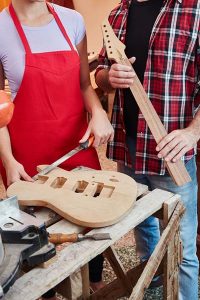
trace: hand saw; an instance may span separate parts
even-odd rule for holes
[[[129,87],[148,125],[155,140],[158,144],[167,134],[167,132],[161,121],[152,104],[138,77],[135,76],[133,84]],[[121,42],[119,41],[110,25],[109,21],[105,20],[102,24],[102,30],[105,44],[108,58],[111,60],[121,64],[127,65],[132,67],[132,66],[124,52],[126,46]],[[179,186],[181,186],[191,181],[191,179],[185,167],[183,162],[180,160],[176,162],[165,162],[169,173],[173,179],[175,183]]]
[[[95,138],[92,134],[86,142],[80,143],[79,146],[69,152],[54,162],[50,165],[49,165],[31,178],[34,180],[37,180],[38,178],[38,176],[40,176],[44,175],[48,173],[52,170],[54,169],[62,163],[74,155],[78,153],[78,152],[88,148],[93,144]]]

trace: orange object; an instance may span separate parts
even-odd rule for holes
[[[10,1],[11,0],[0,0],[0,11],[1,11],[6,7],[9,5]]]
[[[14,108],[14,105],[7,93],[4,90],[0,90],[0,128],[6,126],[10,121],[12,117]]]

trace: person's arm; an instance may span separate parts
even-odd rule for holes
[[[156,150],[158,151],[158,157],[163,158],[167,161],[171,161],[175,162],[183,156],[188,151],[195,147],[200,138],[200,86],[200,82],[198,82],[195,94],[194,106],[198,109],[192,121],[187,128],[173,131],[166,136],[157,146]],[[196,63],[197,61],[197,67],[199,74],[198,78],[200,78],[200,35],[199,37],[199,48],[197,52]]]
[[[130,86],[133,82],[135,74],[132,68],[128,66],[116,63],[113,63],[110,68],[104,69],[106,68],[99,70],[96,74],[96,83],[100,88],[106,92],[110,92],[114,89],[119,88],[123,89],[124,88],[129,88]],[[130,62],[133,64],[135,60],[134,56],[133,58],[130,58]]]
[[[175,130],[170,133],[164,138],[160,142],[156,147],[156,151],[158,151],[158,157],[163,158],[167,161],[171,161],[175,162],[181,158],[184,154],[196,146],[197,143],[200,138],[200,109],[196,114],[193,120],[187,128],[183,129]],[[109,91],[113,88],[128,88],[131,84],[134,79],[134,73],[130,68],[123,65],[113,64],[110,69],[100,69],[96,75],[96,81],[97,85],[105,91]]]
[[[167,161],[170,161],[175,162],[181,158],[187,152],[196,146],[197,143],[200,138],[200,111],[198,111],[195,116],[194,118],[188,127],[183,129],[175,130],[170,133],[164,138],[161,141],[157,146],[156,149],[158,152],[158,156],[159,158],[163,158]]]
[[[14,159],[12,152],[10,138],[9,133],[7,127],[4,127],[0,129],[0,155],[1,159],[6,171],[7,179],[7,184],[8,186],[12,183],[20,179],[21,177],[26,180],[31,181],[33,181],[32,180],[24,170],[23,166]],[[4,74],[2,65],[0,62],[0,88],[1,90],[5,88],[4,83]]]
[[[98,147],[101,144],[109,142],[107,141],[112,141],[114,133],[113,129],[109,121],[106,113],[103,109],[101,104],[94,90],[91,85],[89,71],[88,59],[87,54],[87,47],[86,37],[76,46],[80,57],[80,84],[86,110],[91,114],[91,119],[88,125],[87,131],[79,142],[83,142],[87,140],[91,133],[95,135],[94,147]]]

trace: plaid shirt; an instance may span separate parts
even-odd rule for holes
[[[154,25],[150,39],[148,55],[143,85],[152,103],[167,131],[168,132],[187,127],[193,118],[195,109],[200,103],[200,97],[198,93],[198,71],[200,63],[200,52],[198,38],[200,23],[200,0],[169,0],[163,2],[163,6]],[[163,160],[157,158],[156,143],[145,121],[143,116],[140,111],[138,120],[136,160],[135,171],[139,174],[165,174],[165,164]],[[116,92],[112,117],[112,124],[115,130],[115,134],[114,141],[108,145],[107,156],[111,159],[121,162],[130,167],[132,166],[129,153],[125,141],[126,135],[123,120],[123,91],[119,89]],[[128,12],[131,0],[122,0],[117,8],[110,12],[109,21],[117,37],[123,42],[125,41]],[[97,68],[97,72],[103,68],[110,68],[110,63],[106,55],[105,46],[101,51],[99,58],[99,65]],[[183,159],[187,162],[194,154],[194,149],[186,153]]]

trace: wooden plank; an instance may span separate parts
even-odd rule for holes
[[[146,266],[142,274],[133,290],[133,291],[129,299],[132,300],[142,300],[144,296],[145,291],[151,282],[154,275],[166,252],[168,245],[168,244],[174,236],[176,231],[178,230],[180,219],[184,213],[184,209],[183,204],[179,202],[171,218],[169,223],[163,233],[157,245]]]
[[[70,277],[65,278],[62,282],[57,285],[55,290],[61,295],[67,299],[70,300],[72,300],[72,292],[71,281]]]
[[[135,76],[133,83],[130,87],[130,89],[144,117],[148,126],[150,129],[155,140],[158,144],[167,134],[167,132],[152,104],[138,77]],[[125,45],[119,41],[109,23],[108,20],[105,20],[102,25],[102,29],[107,53],[109,59],[125,65],[132,66],[125,54],[124,49],[125,51]],[[168,170],[173,179],[178,186],[183,185],[191,181],[191,179],[185,167],[183,162],[180,160],[175,163],[169,162],[165,162]]]
[[[174,195],[174,197],[169,199],[164,202],[163,207],[163,224],[165,228],[169,222],[170,218],[172,215],[177,205],[178,201],[182,200],[181,199],[180,195],[176,194],[178,195]]]
[[[72,292],[72,300],[74,300],[81,299],[82,293],[82,280],[81,271],[79,270],[75,272],[71,275],[70,276]]]
[[[94,0],[73,0],[74,7],[84,18],[86,26],[87,37],[88,43],[88,52],[91,53],[99,53],[102,47],[102,43],[101,24],[102,20],[107,16],[114,7],[118,5],[119,1],[117,0],[110,0],[104,1],[98,0],[100,1]]]
[[[85,300],[89,298],[90,294],[90,289],[89,272],[89,268],[88,263],[86,264],[85,265],[81,267],[82,284],[82,299]]]
[[[108,300],[113,299],[113,300],[122,297],[128,296],[128,293],[124,286],[121,284],[120,279],[116,278],[116,279],[106,286],[98,291],[92,294],[89,299],[91,300],[108,299]],[[132,285],[132,287],[134,287],[142,273],[147,263],[148,262],[144,262],[131,269],[127,271],[127,276]],[[163,265],[162,262],[155,274],[157,276],[162,274],[163,270]]]
[[[80,270],[79,270],[75,272],[68,277],[54,288],[56,291],[68,300],[75,300],[79,299],[82,295],[82,279]]]
[[[90,171],[83,171],[71,172],[56,168],[45,176],[41,176],[34,182],[29,182],[20,180],[14,183],[8,188],[7,193],[8,196],[17,195],[20,205],[31,206],[44,206],[50,208],[69,221],[79,225],[94,228],[112,225],[122,219],[132,208],[138,195],[136,182],[130,177],[122,173],[110,171],[98,171],[94,170]]]
[[[114,90],[112,93],[111,91],[108,95],[108,116],[109,120],[111,120],[113,108],[115,94]]]
[[[161,208],[164,202],[168,199],[175,196],[172,193],[156,189],[137,201],[134,208],[123,220],[116,224],[106,228],[106,232],[110,233],[112,240],[96,241],[92,241],[86,240],[79,243],[72,244],[57,253],[57,261],[45,269],[35,268],[18,279],[9,291],[4,298],[4,300],[19,300],[24,299],[35,300],[51,288],[55,286],[75,271],[95,257],[99,254],[103,252],[116,241],[126,234],[129,231],[147,218]],[[91,233],[105,232],[105,228],[91,230]]]
[[[179,256],[179,249],[182,245],[179,245],[179,240],[176,236],[175,241],[172,239],[170,240],[167,249],[164,259],[164,275],[163,282],[164,280],[163,291],[163,295],[164,299],[168,300],[169,299],[173,300],[174,299],[178,299],[178,296],[177,296],[179,288],[178,277],[178,271],[174,269],[176,264],[178,269],[179,261],[179,257],[176,257],[177,255]],[[163,220],[163,224],[164,228],[166,228],[168,223],[177,205],[178,201],[180,201],[180,195],[177,195],[172,198],[167,200],[163,205],[163,213],[164,217]]]

